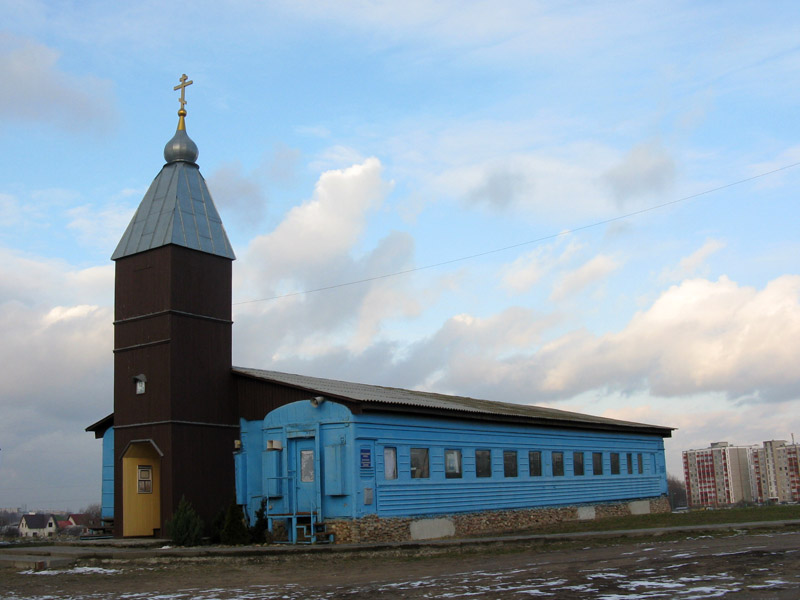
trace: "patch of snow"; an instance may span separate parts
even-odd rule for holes
[[[624,578],[628,577],[624,574],[607,571],[603,571],[605,572],[600,572],[588,575],[587,575],[586,579],[605,579]]]
[[[110,575],[120,573],[122,570],[112,569],[106,569],[98,567],[76,567],[71,569],[65,570],[50,569],[37,571],[31,570],[21,571],[20,574],[27,575],[53,575],[76,574],[106,574]]]
[[[788,585],[790,582],[778,579],[773,580],[766,580],[763,584],[755,585],[749,585],[748,588],[753,589],[769,589],[776,586],[784,585]]]
[[[699,586],[701,587],[692,588],[685,591],[681,598],[686,598],[686,600],[698,600],[723,596],[730,592],[740,591],[737,589],[729,589],[706,586]]]
[[[642,587],[646,588],[669,589],[681,588],[685,587],[685,584],[679,582],[669,581],[643,580],[635,580],[620,584],[620,587],[627,589],[634,589]]]

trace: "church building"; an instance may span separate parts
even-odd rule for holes
[[[181,499],[186,498],[207,523],[233,502],[242,506],[247,520],[254,522],[258,510],[265,511],[273,535],[291,542],[347,542],[418,539],[516,529],[546,522],[668,510],[663,438],[672,436],[669,428],[544,408],[232,366],[231,299],[233,250],[197,162],[198,148],[186,132],[185,89],[191,83],[184,74],[175,90],[181,90],[178,129],[163,151],[166,163],[153,181],[112,256],[115,263],[114,370],[114,412],[86,429],[103,440],[102,517],[112,522],[115,537],[161,536]]]

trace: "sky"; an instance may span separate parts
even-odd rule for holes
[[[194,81],[186,90],[187,129],[237,257],[233,267],[233,365],[558,408],[677,428],[665,442],[668,472],[682,476],[681,451],[723,441],[745,445],[800,435],[800,263],[798,189],[800,182],[800,5],[796,2],[667,2],[407,1],[51,2],[0,0],[0,351],[0,506],[75,510],[100,501],[101,442],[83,430],[113,410],[113,250],[163,161],[163,147],[176,131],[180,74]]]

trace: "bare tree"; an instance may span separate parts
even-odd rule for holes
[[[686,487],[683,479],[674,475],[668,474],[667,478],[668,496],[672,508],[683,507],[687,506],[687,498]]]
[[[88,515],[91,521],[95,521],[99,522],[101,518],[101,506],[98,502],[87,506],[81,510],[81,513]]]

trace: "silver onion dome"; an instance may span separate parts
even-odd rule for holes
[[[186,111],[182,111],[184,114],[180,116],[179,124],[174,136],[167,143],[164,149],[164,157],[167,163],[183,161],[182,162],[196,163],[199,153],[198,147],[195,143],[188,135],[185,129],[184,116]]]

